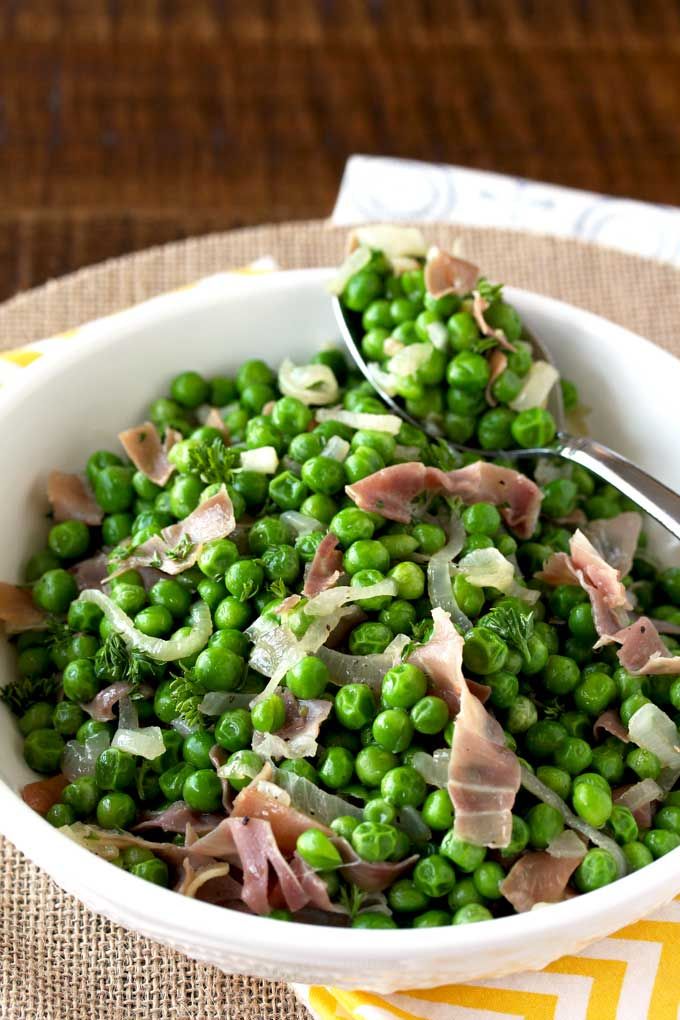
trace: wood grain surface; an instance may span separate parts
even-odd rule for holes
[[[344,161],[354,151],[459,163],[655,201],[680,204],[680,2],[671,0],[133,0],[0,0],[0,297],[89,263],[165,241],[240,225],[326,215],[331,211]]]

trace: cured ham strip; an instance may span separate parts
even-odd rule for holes
[[[100,690],[92,701],[81,706],[90,716],[94,720],[101,722],[107,722],[115,719],[114,707],[119,703],[121,699],[129,694],[132,689],[130,684],[122,681],[118,681]]]
[[[47,488],[47,496],[50,503],[55,521],[78,520],[92,526],[101,524],[103,517],[103,512],[96,502],[88,483],[80,475],[66,473],[58,471],[51,471],[48,477]]]
[[[596,739],[601,736],[601,731],[608,733],[616,737],[623,742],[629,742],[630,739],[627,728],[624,726],[616,709],[609,709],[602,713],[596,720],[593,726],[593,733]]]
[[[490,371],[490,376],[486,387],[485,394],[487,403],[491,406],[496,406],[497,402],[493,395],[492,390],[493,385],[500,375],[506,370],[508,362],[507,356],[502,350],[495,348],[490,354],[488,360]]]
[[[514,352],[516,349],[507,339],[502,329],[495,329],[488,324],[484,317],[484,313],[490,308],[489,303],[478,291],[474,291],[472,313],[476,323],[483,336],[492,337],[498,341],[499,345],[509,351]]]
[[[230,444],[231,439],[229,430],[222,418],[217,408],[211,407],[209,412],[204,422],[204,426],[212,428],[219,432],[226,446]],[[271,410],[267,411],[263,408],[262,414],[270,414]]]
[[[5,625],[7,634],[14,634],[35,629],[44,629],[47,625],[47,615],[33,603],[31,590],[6,583],[0,581],[0,619]]]
[[[647,617],[643,616],[628,626],[609,635],[605,635],[597,644],[600,646],[607,643],[616,642],[621,645],[618,654],[619,661],[624,668],[634,675],[680,675],[680,656],[671,656],[652,621]]]
[[[600,637],[615,634],[628,622],[627,609],[631,608],[626,589],[622,583],[620,571],[606,561],[581,530],[576,530],[570,540],[570,554],[554,553],[546,562],[542,571],[535,574],[538,579],[549,584],[579,584],[588,593],[593,613],[593,622]],[[619,555],[619,560],[626,553],[623,549]]]
[[[333,903],[330,899],[327,886],[321,877],[296,852],[291,862],[291,868],[302,888],[310,905],[320,910],[332,913],[347,913],[346,909],[338,903]]]
[[[471,292],[479,276],[479,270],[477,266],[465,260],[456,257],[447,252],[435,247],[428,252],[424,273],[424,280],[427,291],[435,298],[439,298],[449,294],[456,294],[462,296]]]
[[[331,835],[331,830],[324,825],[290,806],[290,799],[284,791],[279,791],[280,796],[273,796],[270,790],[271,766],[266,765],[262,772],[249,784],[240,791],[234,801],[231,817],[245,817],[258,818],[269,822],[278,845],[285,855],[294,853],[298,837],[304,832],[311,828],[319,829],[327,835]]]
[[[623,512],[612,519],[591,520],[582,530],[602,558],[613,568],[618,571],[620,577],[625,577],[631,570],[642,526],[642,518],[638,512]]]
[[[454,836],[478,845],[500,848],[507,846],[511,839],[512,827],[512,809],[521,779],[520,766],[515,754],[505,746],[503,730],[463,682],[460,693],[461,708],[456,720],[448,776],[448,788],[455,811],[454,824]]]
[[[465,467],[448,472],[416,462],[393,465],[375,473],[346,488],[347,493],[357,506],[368,511],[375,511],[390,520],[408,524],[412,518],[414,501],[423,494],[445,494],[458,496],[467,504],[483,501],[490,502],[499,507],[506,524],[520,537],[529,538],[534,531],[540,510],[542,493],[533,481],[514,470],[479,461]]]
[[[182,863],[182,878],[175,888],[176,892],[191,898],[199,898],[198,893],[204,885],[214,879],[221,879],[228,878],[230,867],[228,863],[209,862],[196,869],[188,857]],[[242,885],[233,880],[232,891],[236,894],[234,898],[239,899],[242,894]]]
[[[653,805],[664,796],[664,792],[654,780],[646,779],[634,784],[621,786],[613,790],[613,803],[628,807],[640,828],[651,828],[653,813]]]
[[[463,638],[455,628],[448,613],[438,607],[431,610],[434,627],[430,640],[411,653],[408,661],[422,670],[431,681],[431,692],[446,701],[452,714],[457,714],[460,707],[461,689],[466,683],[462,671]],[[485,702],[491,693],[488,686],[471,681],[467,681],[470,690],[481,702]]]
[[[212,831],[223,820],[223,816],[218,814],[197,812],[182,800],[175,802],[164,810],[152,812],[145,819],[133,827],[135,832],[153,829],[160,829],[164,832],[179,833],[184,833],[189,824],[194,832],[199,837]]]
[[[201,504],[182,521],[164,528],[159,535],[155,535],[139,546],[121,563],[118,574],[128,569],[149,566],[156,567],[165,574],[176,575],[186,570],[196,563],[202,547],[206,542],[226,537],[232,533],[235,527],[235,518],[232,504],[225,488]]]
[[[73,575],[79,591],[90,589],[102,590],[104,581],[108,578],[108,559],[104,553],[100,553],[95,556],[82,561],[71,568],[69,572]]]
[[[342,552],[338,547],[338,537],[329,532],[322,540],[316,550],[305,579],[303,593],[307,597],[312,598],[336,584],[341,574],[343,557]]]
[[[22,798],[26,804],[42,816],[46,815],[50,808],[60,801],[61,795],[68,782],[66,776],[60,774],[55,776],[30,783],[24,786],[21,792]]]
[[[500,891],[518,912],[526,912],[540,903],[557,903],[565,899],[568,882],[586,853],[586,849],[582,842],[572,833],[566,834],[561,835],[574,836],[573,849],[568,853],[551,853],[552,845],[545,851],[541,851],[524,853],[515,863],[504,880],[500,884]]]
[[[382,862],[374,863],[361,859],[348,841],[340,837],[333,837],[332,841],[339,851],[345,863],[339,870],[342,877],[366,892],[379,892],[389,887],[402,874],[411,868],[418,859],[418,855],[413,855],[399,862]]]
[[[328,718],[332,708],[332,702],[326,699],[297,699],[285,688],[281,693],[286,706],[286,716],[283,727],[275,733],[255,732],[251,748],[266,757],[281,757],[292,759],[314,756],[318,748],[317,741],[322,723]]]
[[[169,427],[162,442],[155,425],[148,421],[140,425],[123,431],[117,435],[127,455],[138,470],[159,486],[165,486],[176,468],[168,461],[168,453],[176,443],[182,439],[181,433]]]

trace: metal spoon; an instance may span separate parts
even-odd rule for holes
[[[357,341],[362,334],[360,316],[346,313],[337,297],[332,297],[333,310],[343,340],[355,364],[376,392],[393,413],[434,438],[443,439],[451,448],[461,452],[472,452],[488,458],[502,457],[512,459],[542,456],[558,457],[580,465],[614,486],[658,522],[676,538],[680,540],[680,496],[623,456],[590,437],[574,437],[566,431],[561,389],[558,385],[552,387],[548,405],[557,425],[557,434],[553,445],[527,449],[481,450],[447,440],[432,423],[415,419],[404,410],[374,379],[362,355]],[[525,329],[525,333],[538,357],[554,365],[554,361],[549,351]]]

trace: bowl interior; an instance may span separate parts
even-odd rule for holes
[[[323,288],[325,269],[275,274],[237,294],[214,285],[171,295],[86,327],[78,337],[63,346],[57,359],[44,358],[0,399],[0,425],[7,440],[0,448],[0,471],[6,494],[0,505],[0,533],[8,539],[0,545],[0,579],[18,580],[25,560],[43,542],[47,531],[45,485],[49,469],[80,470],[94,449],[117,449],[116,433],[143,418],[150,401],[165,392],[173,375],[190,368],[208,374],[232,374],[245,359],[258,356],[276,365],[286,356],[301,362],[336,337],[329,299]],[[21,741],[10,713],[0,705],[0,779],[0,828],[68,889],[112,917],[228,969],[383,989],[440,983],[538,966],[635,918],[673,895],[680,883],[680,850],[608,889],[540,912],[474,926],[475,931],[349,932],[289,925],[284,945],[277,923],[225,912],[171,895],[123,874],[73,846],[10,794],[33,777],[21,758]],[[547,343],[563,373],[578,383],[583,401],[591,410],[592,434],[636,460],[674,488],[680,489],[680,463],[675,448],[680,419],[680,363],[637,336],[569,306],[508,287],[507,292],[533,331]],[[2,640],[0,652],[3,676],[13,676],[13,656]]]

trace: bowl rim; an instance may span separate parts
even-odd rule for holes
[[[67,890],[79,897],[84,889],[96,890],[120,916],[126,904],[133,908],[149,934],[186,945],[199,935],[201,944],[223,949],[229,940],[231,923],[237,922],[240,944],[251,945],[256,955],[280,958],[285,952],[281,936],[302,956],[309,953],[317,969],[325,964],[331,969],[360,956],[364,968],[377,968],[407,953],[411,962],[422,960],[425,965],[435,951],[472,956],[493,946],[498,953],[524,939],[541,940],[557,927],[578,925],[584,932],[584,943],[608,933],[607,914],[621,899],[624,892],[634,914],[638,900],[647,903],[655,893],[659,903],[671,900],[680,886],[680,849],[597,891],[536,910],[470,925],[423,929],[372,930],[352,929],[289,922],[284,930],[272,919],[231,911],[225,920],[224,909],[139,880],[71,841],[68,847],[62,835],[32,810],[7,783],[0,779],[0,831]],[[85,355],[102,352],[142,326],[159,325],[176,314],[244,300],[248,284],[227,294],[214,284],[230,274],[217,274],[182,290],[164,294],[79,327],[77,335],[60,345],[59,357],[43,357],[0,395],[0,420],[33,392],[58,379]],[[612,331],[621,343],[642,343],[677,367],[672,355],[624,327],[565,302],[522,289],[506,287],[506,294],[521,306],[524,316],[542,310],[576,327]],[[285,290],[331,278],[333,269],[281,270],[251,278],[258,281],[252,292]],[[675,892],[668,891],[675,878]]]

